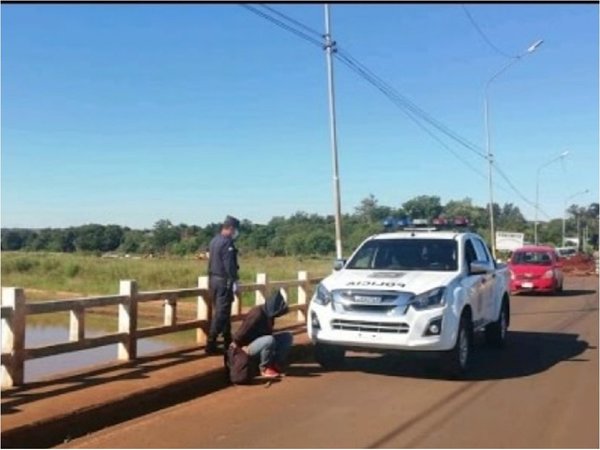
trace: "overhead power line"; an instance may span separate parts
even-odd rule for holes
[[[386,86],[379,83],[366,73],[352,61],[344,56],[345,55],[338,54],[338,59],[345,65],[360,76],[379,90],[390,100],[395,104],[400,107],[403,112],[418,126],[458,159],[461,161],[472,170],[485,178],[485,175],[477,169],[467,160],[461,155],[450,147],[430,130],[425,126],[424,126],[410,109],[406,109],[404,103],[394,95],[394,93],[389,91]]]
[[[422,123],[425,122],[454,141],[478,156],[487,160],[487,156],[480,147],[461,136],[423,110],[389,84],[382,79],[348,52],[338,47],[335,51],[337,59],[376,88],[398,107],[418,126],[446,150],[451,153],[472,171],[481,177],[487,179],[486,175],[472,164],[458,152],[454,150],[431,130]],[[314,45],[324,49],[323,42],[306,33],[323,38],[321,33],[297,20],[266,5],[259,5],[289,23],[287,23],[253,6],[246,4],[239,5],[285,30],[292,33]],[[527,204],[535,208],[535,204],[525,196],[521,192],[504,172],[498,167],[496,162],[493,166],[505,183]],[[502,190],[508,192],[504,187],[493,183]],[[550,218],[548,214],[538,208],[543,215]],[[301,31],[299,27],[306,31]]]
[[[241,4],[239,5],[245,8],[257,15],[287,31],[292,33],[310,43],[317,46],[322,48],[323,44],[322,42],[300,30],[291,26],[280,20],[262,11],[255,7],[248,4]]]
[[[323,33],[322,33],[299,21],[265,4],[259,4],[264,8],[270,11],[280,17],[314,35],[319,38],[323,38]]]
[[[346,51],[338,48],[337,57],[366,80],[381,91],[399,107],[408,110],[432,126],[470,151],[483,159],[487,159],[487,157],[479,147],[456,133],[433,117],[415,104],[391,85],[383,80]]]
[[[361,63],[348,52],[338,48],[336,50],[336,56],[345,60],[346,64],[351,66],[363,76],[382,87],[387,93],[388,97],[394,96],[396,105],[409,110],[414,114],[458,143],[467,149],[481,157],[487,160],[487,157],[481,148],[459,135],[448,127],[434,118],[413,102],[375,74],[367,67]],[[278,11],[273,8],[266,5],[261,5],[270,11],[290,23],[287,24],[267,13],[262,11],[255,7],[243,3],[242,6],[280,27],[295,34],[313,44],[323,47],[323,43],[302,31],[296,27],[301,27],[314,34],[318,34],[317,31],[295,19]]]
[[[530,206],[542,213],[546,218],[551,219],[549,215],[537,205],[526,197],[514,184],[502,169],[498,166],[496,161],[493,166],[496,171],[503,179],[514,192],[526,203]]]
[[[473,26],[477,32],[487,45],[491,48],[497,53],[507,58],[512,59],[518,58],[518,55],[511,55],[505,52],[500,49],[490,40],[477,23],[467,8],[463,3],[461,6],[469,21]]]

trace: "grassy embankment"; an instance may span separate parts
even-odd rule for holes
[[[197,277],[206,274],[207,262],[190,258],[117,259],[75,254],[3,252],[1,258],[2,286],[24,286],[28,302],[84,296],[114,294],[118,293],[119,280],[136,279],[141,291],[193,287],[197,286]],[[247,257],[241,255],[240,260],[242,284],[255,282],[256,273],[267,273],[270,280],[277,281],[296,279],[298,270],[308,270],[310,276],[326,275],[331,269],[333,258]],[[116,331],[116,307],[91,311],[86,322],[90,329]],[[161,324],[161,302],[151,302],[139,306],[139,325],[143,327]],[[29,324],[66,326],[68,322],[68,313],[58,313],[30,317]],[[184,299],[179,310],[181,320],[194,319],[195,299]],[[254,293],[243,294],[242,303],[247,306],[254,304]],[[296,289],[290,289],[290,302],[296,302]],[[189,337],[188,331],[184,336]]]

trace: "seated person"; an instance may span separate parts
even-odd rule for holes
[[[262,376],[272,378],[281,376],[283,366],[293,341],[293,335],[289,332],[283,332],[273,333],[274,319],[288,313],[288,305],[279,291],[266,300],[264,305],[253,307],[246,316],[240,327],[234,335],[232,345],[240,348],[251,357],[260,356],[259,368]]]

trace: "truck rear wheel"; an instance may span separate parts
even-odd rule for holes
[[[472,349],[472,327],[468,315],[464,314],[461,318],[459,328],[455,345],[452,350],[445,352],[442,357],[442,371],[452,379],[462,379],[469,369]]]
[[[486,326],[485,331],[485,336],[487,344],[497,348],[501,348],[505,346],[509,319],[509,309],[506,300],[503,301],[498,320]]]
[[[340,368],[344,365],[345,357],[345,349],[340,347],[319,343],[315,343],[314,350],[315,359],[320,366],[326,369],[335,369]]]

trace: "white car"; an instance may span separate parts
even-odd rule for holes
[[[390,351],[433,352],[442,358],[444,369],[452,376],[457,377],[465,373],[469,365],[474,332],[484,330],[487,341],[494,346],[503,347],[510,318],[509,277],[506,266],[499,266],[493,259],[483,239],[478,234],[427,229],[386,233],[373,236],[364,241],[348,260],[336,262],[335,271],[318,285],[311,301],[307,321],[308,334],[315,346],[315,357],[323,367],[333,368],[343,364],[346,349],[369,349],[377,351]]]

